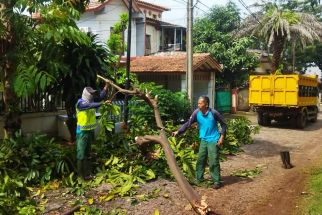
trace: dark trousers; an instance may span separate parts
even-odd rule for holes
[[[220,183],[220,173],[219,152],[219,148],[217,144],[217,142],[211,142],[201,141],[201,143],[199,147],[198,158],[196,165],[196,178],[199,182],[200,181],[204,180],[204,176],[205,166],[207,162],[207,157],[208,155],[209,167],[209,172],[211,176],[213,181],[216,185]]]
[[[78,176],[82,177],[83,178],[91,174],[91,163],[90,159],[91,149],[91,145],[94,140],[94,130],[90,130],[86,131],[81,131],[77,136],[76,142],[77,146],[77,166]]]

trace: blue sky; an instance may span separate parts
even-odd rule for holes
[[[171,10],[163,13],[163,20],[174,24],[178,24],[184,26],[186,26],[187,9],[187,0],[144,0],[144,1],[164,6],[170,8]],[[194,13],[195,17],[199,17],[204,15],[204,14],[210,10],[208,9],[212,7],[215,5],[224,5],[229,1],[227,0],[199,0],[197,6],[195,9]],[[249,14],[245,8],[241,5],[240,0],[232,0],[241,10],[242,16],[244,16],[249,15]],[[255,0],[243,0],[248,7],[252,4],[256,2]],[[198,0],[192,0],[195,4]],[[254,8],[250,8],[251,11],[254,11]]]

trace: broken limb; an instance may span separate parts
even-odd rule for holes
[[[98,77],[115,88],[121,93],[129,95],[137,96],[144,100],[153,110],[157,126],[160,131],[160,135],[148,135],[141,137],[136,137],[136,143],[140,145],[151,142],[160,144],[164,150],[168,165],[170,169],[180,188],[183,192],[185,196],[195,211],[199,214],[207,214],[211,213],[211,210],[204,199],[201,199],[197,192],[193,188],[189,183],[178,166],[173,152],[171,148],[170,144],[166,135],[159,111],[157,106],[158,102],[157,95],[155,98],[151,98],[150,94],[141,92],[139,89],[127,90],[121,88],[115,84],[111,81],[103,77],[98,75]]]

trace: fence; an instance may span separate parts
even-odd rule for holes
[[[62,99],[62,95],[60,94],[50,94],[46,92],[36,92],[35,95],[21,98],[20,97],[18,107],[22,113],[28,113],[47,112],[51,112],[59,110],[63,110],[65,107],[65,103]],[[0,115],[3,115],[5,111],[4,100],[4,96],[3,92],[0,92]]]
[[[19,99],[19,107],[22,113],[32,113],[49,112],[53,112],[59,110],[64,110],[65,108],[65,103],[62,98],[62,94],[56,94],[56,95],[43,92],[45,93],[36,93],[35,95],[22,98]],[[110,115],[110,117],[113,121],[120,122],[124,120],[125,104],[124,100],[119,100],[117,101],[113,101],[113,104],[119,106],[120,108],[120,114],[116,116],[114,115]],[[0,115],[3,115],[5,113],[4,100],[4,96],[2,92],[0,92]],[[133,102],[129,100],[129,104],[133,104]],[[129,115],[131,114],[130,112]]]

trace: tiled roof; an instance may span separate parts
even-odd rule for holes
[[[173,28],[186,28],[184,27],[179,25],[173,24],[159,20],[154,19],[152,18],[146,17],[146,22],[151,25],[153,25],[158,27]]]
[[[186,73],[186,56],[185,52],[180,54],[172,55],[165,55],[147,56],[137,57],[131,61],[131,72],[138,73],[148,73],[146,72],[153,73]],[[221,68],[218,62],[208,53],[198,53],[193,55],[193,71],[195,71],[202,68],[208,70],[217,71],[221,71]]]
[[[140,0],[137,0],[138,5],[141,6],[151,7],[162,11],[170,11],[170,9],[166,7],[160,5],[154,4]]]
[[[139,0],[134,0],[133,3],[133,8],[137,10],[138,10],[137,6],[144,6],[156,9],[162,11],[168,11],[171,9],[158,5],[154,4]],[[112,0],[106,0],[106,1],[102,3],[98,0],[90,0],[90,2],[86,9],[87,13],[89,11],[96,11],[101,9],[111,1]],[[123,0],[126,5],[128,5],[128,0]]]
[[[87,7],[86,8],[86,12],[94,11],[98,11],[103,8],[110,2],[113,0],[106,0],[106,1],[102,3],[98,0],[90,0],[90,1]],[[139,11],[139,9],[137,5],[137,2],[134,0],[132,6],[133,4],[133,8],[135,11]],[[125,4],[126,5],[128,6],[129,3],[128,0],[122,0]]]

